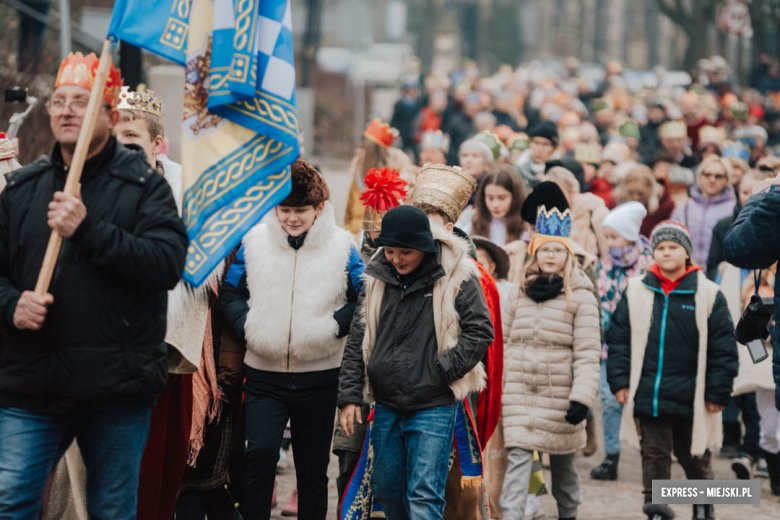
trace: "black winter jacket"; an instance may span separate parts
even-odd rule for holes
[[[491,319],[479,280],[475,277],[463,282],[454,304],[460,318],[461,335],[458,344],[439,358],[435,326],[432,294],[435,282],[446,274],[437,256],[430,253],[410,279],[402,280],[383,254],[377,254],[366,267],[365,273],[386,283],[380,311],[374,348],[367,368],[364,363],[362,347],[364,336],[362,320],[353,320],[342,363],[339,390],[338,405],[362,404],[366,371],[378,402],[404,412],[416,411],[455,403],[455,398],[448,385],[463,377],[483,359],[494,335]],[[364,306],[365,293],[361,293],[358,303],[359,309]]]
[[[750,198],[738,215],[736,220],[726,235],[724,243],[724,252],[726,261],[742,269],[762,269],[767,268],[780,259],[780,187],[774,185],[772,188]],[[773,372],[776,385],[776,407],[780,411],[780,275],[775,280],[775,324],[772,335],[774,351],[773,362]]]
[[[692,272],[667,296],[663,293],[658,277],[652,273],[646,273],[643,284],[655,292],[652,320],[639,383],[634,400],[635,415],[660,416],[674,416],[693,419],[693,405],[697,374],[699,337],[695,317],[695,294],[698,284],[697,272]],[[733,332],[734,328],[724,295],[719,292],[708,322],[708,342],[705,390],[705,401],[725,406],[729,403],[733,381],[738,369],[738,357]],[[625,292],[612,317],[610,328],[606,335],[609,354],[607,361],[608,382],[613,393],[629,386],[631,362],[631,325],[629,317],[630,300]]]
[[[706,275],[710,280],[715,281],[717,277],[720,264],[725,261],[724,246],[724,242],[726,234],[734,222],[741,209],[740,203],[734,207],[734,214],[717,222],[713,229],[711,242],[707,260]]]
[[[188,240],[167,181],[148,165],[143,154],[126,149],[112,137],[101,153],[87,161],[81,181],[81,193],[88,215],[70,239],[65,238],[49,291],[55,297],[40,331],[18,330],[13,325],[13,314],[22,291],[34,289],[50,233],[46,215],[55,191],[62,191],[67,173],[57,146],[51,159],[44,157],[7,176],[8,185],[0,197],[0,310],[4,337],[0,346],[0,407],[19,407],[39,413],[66,413],[74,407],[89,404],[131,405],[152,404],[166,383],[167,349],[165,343],[167,293],[182,276]]]

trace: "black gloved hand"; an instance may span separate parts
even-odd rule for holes
[[[336,338],[340,339],[348,335],[350,330],[350,327],[356,306],[355,302],[349,302],[334,313],[334,319],[337,321],[339,329]]]
[[[576,425],[580,423],[585,420],[590,409],[584,405],[580,403],[575,401],[571,401],[569,409],[565,417],[565,420],[572,425]]]

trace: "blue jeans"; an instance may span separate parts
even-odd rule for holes
[[[87,507],[90,520],[134,520],[136,515],[140,465],[150,424],[150,406],[127,409],[95,408],[80,410],[64,416],[41,415],[17,408],[0,408],[0,520],[36,520],[41,517],[43,499],[48,477],[74,438],[77,440],[87,471]]]
[[[389,520],[423,519],[430,520],[443,518],[445,486],[449,468],[449,459],[452,448],[457,405],[441,406],[416,412],[402,413],[390,407],[376,404],[372,429],[372,439],[375,456],[374,470],[371,480],[372,492]]]
[[[619,454],[621,450],[620,439],[620,432],[622,412],[623,406],[619,404],[610,389],[607,379],[607,361],[602,359],[601,363],[600,386],[600,391],[602,406],[602,415],[604,434],[605,450],[607,455],[614,455]]]

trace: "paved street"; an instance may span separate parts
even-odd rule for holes
[[[632,450],[625,450],[620,461],[620,480],[616,482],[597,482],[590,479],[590,470],[601,462],[603,455],[603,450],[590,458],[578,457],[578,466],[581,477],[583,503],[579,511],[578,520],[601,520],[605,519],[636,520],[645,520],[646,516],[641,513],[642,502],[641,485],[641,460],[638,453]],[[729,506],[725,505],[716,506],[717,520],[768,520],[780,518],[780,499],[770,494],[768,480],[762,478],[762,503],[758,505]],[[272,514],[272,519],[281,519],[280,510],[293,490],[295,478],[294,470],[292,466],[278,475],[278,495],[279,505]],[[329,473],[330,478],[329,487],[329,518],[335,519],[337,499],[335,483],[337,472],[337,459],[332,457]],[[558,518],[555,502],[551,495],[542,496],[542,509],[535,519],[554,520]],[[733,473],[730,469],[730,461],[715,458],[713,466],[717,479],[734,479]],[[691,517],[691,506],[676,505],[671,507],[675,510],[678,519],[687,519]],[[684,474],[679,464],[674,464],[672,479],[685,479]],[[545,475],[549,485],[549,471],[545,471]]]

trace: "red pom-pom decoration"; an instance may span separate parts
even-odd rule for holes
[[[364,206],[379,212],[385,212],[400,205],[407,196],[407,182],[400,178],[400,174],[397,170],[390,168],[384,168],[380,169],[372,168],[367,173],[364,180],[367,187],[360,197]]]

